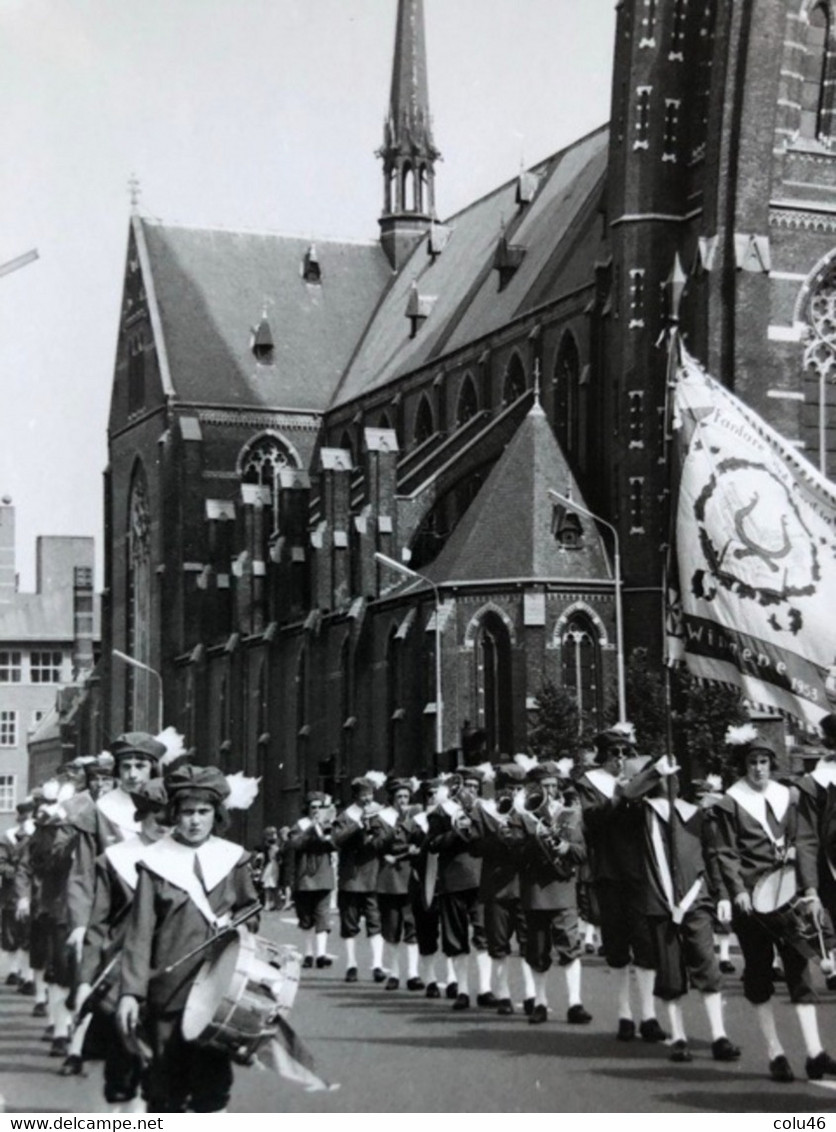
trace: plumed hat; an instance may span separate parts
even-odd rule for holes
[[[165,784],[162,779],[156,778],[139,785],[135,790],[130,792],[130,796],[135,804],[137,814],[142,815],[164,809],[168,803],[169,799]]]
[[[364,793],[374,793],[377,788],[375,782],[368,777],[359,777],[351,780],[351,789],[352,795],[356,797]]]
[[[747,756],[755,751],[762,752],[768,755],[772,769],[776,769],[778,764],[778,755],[772,743],[762,737],[755,726],[751,723],[745,723],[741,725],[733,725],[728,727],[724,738],[726,745],[730,748],[735,768],[739,774],[744,774]]]
[[[547,779],[552,779],[559,781],[562,776],[557,763],[551,760],[545,760],[547,761],[539,762],[528,771],[526,778],[528,782],[541,782]]]
[[[166,789],[171,800],[175,801],[187,796],[209,801],[215,804],[224,803],[230,793],[230,788],[226,778],[217,767],[185,764],[171,773],[166,780]]]
[[[166,746],[150,734],[142,732],[129,732],[121,735],[112,741],[110,747],[112,755],[116,761],[123,757],[132,756],[144,758],[156,765],[166,752]]]
[[[23,817],[32,813],[35,808],[35,802],[31,799],[26,799],[16,804],[16,810],[17,814]]]
[[[510,762],[499,764],[495,767],[495,772],[494,785],[497,790],[510,788],[515,786],[522,785],[526,780],[526,771],[516,763]]]
[[[622,746],[626,747],[631,754],[635,753],[635,742],[629,733],[617,728],[611,728],[596,735],[593,742],[595,746],[597,763],[604,763],[612,750],[617,747]]]
[[[306,807],[313,803],[318,802],[324,805],[327,803],[327,796],[325,793],[317,791],[310,791],[305,796],[304,803]]]
[[[115,760],[113,756],[110,752],[105,751],[94,757],[85,765],[85,771],[88,779],[96,777],[113,775],[115,767]]]
[[[400,777],[393,777],[386,780],[385,787],[388,794],[393,795],[401,790],[407,790],[411,795],[413,792],[413,786],[410,780]]]

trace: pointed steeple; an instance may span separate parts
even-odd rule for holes
[[[383,210],[380,220],[382,245],[395,270],[401,266],[417,239],[425,233],[435,215],[434,182],[434,163],[441,156],[433,142],[429,105],[423,0],[399,0],[389,110],[384,125],[384,141],[377,155],[382,158],[384,186]]]

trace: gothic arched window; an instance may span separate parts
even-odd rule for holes
[[[508,629],[499,615],[489,610],[481,620],[475,643],[475,659],[476,667],[474,688],[476,700],[474,716],[485,733],[488,753],[491,758],[498,754],[510,755],[513,747],[511,644]]]
[[[460,426],[474,417],[478,412],[478,398],[472,376],[468,373],[464,377],[461,384],[456,411],[456,424]]]
[[[502,402],[504,406],[510,405],[524,394],[526,387],[525,371],[518,355],[514,354],[509,364],[504,381]]]
[[[128,506],[127,557],[127,651],[132,658],[144,665],[151,666],[151,569],[150,514],[146,476],[142,464],[137,464],[132,477]],[[126,669],[126,729],[155,731],[158,717],[158,698],[160,692],[152,673],[131,665]]]
[[[416,413],[414,433],[414,440],[416,445],[419,445],[431,437],[436,430],[431,406],[426,396],[422,396]]]
[[[553,427],[558,440],[566,454],[574,453],[579,445],[580,405],[580,366],[578,350],[574,336],[567,332],[561,340],[554,369],[554,406]]]
[[[600,641],[590,619],[578,612],[571,617],[561,637],[562,685],[573,692],[577,701],[580,718],[597,729],[601,727]]]
[[[833,434],[833,407],[828,404],[828,391],[836,374],[836,261],[831,261],[822,268],[812,282],[806,313],[809,326],[803,360],[806,384],[804,404],[811,407],[805,419],[805,447],[811,454],[818,453],[818,469],[825,475],[832,474],[832,464],[829,460],[829,439]]]
[[[812,5],[808,11],[808,23],[806,52],[802,59],[803,79],[801,102],[801,115],[799,133],[803,139],[830,138],[833,103],[832,89],[834,74],[829,62],[829,52],[831,45],[832,23],[829,3],[823,1]]]

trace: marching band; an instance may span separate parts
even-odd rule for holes
[[[351,783],[351,803],[340,812],[322,791],[305,795],[303,816],[279,834],[270,883],[276,890],[281,860],[302,938],[301,968],[331,967],[328,942],[334,895],[344,944],[344,982],[359,982],[357,938],[365,929],[371,957],[369,978],[390,990],[448,999],[456,1012],[477,1008],[511,1016],[510,963],[516,955],[529,1025],[549,1022],[548,974],[555,960],[563,972],[566,1024],[584,1026],[594,1021],[582,999],[584,935],[579,909],[597,922],[615,990],[611,1033],[616,1040],[659,1043],[675,1064],[694,1059],[683,1024],[682,999],[692,989],[704,1007],[715,1062],[736,1062],[742,1052],[726,1033],[722,998],[724,968],[715,951],[717,928],[733,931],[743,959],[743,995],[754,1010],[769,1078],[785,1084],[796,1079],[792,1061],[778,1034],[773,1004],[775,955],[779,956],[800,1031],[808,1080],[836,1075],[836,1062],[821,1044],[811,961],[832,977],[836,894],[836,715],[821,723],[827,755],[792,787],[776,780],[776,752],[751,723],[728,731],[735,781],[707,798],[683,799],[679,768],[672,757],[641,758],[628,725],[619,725],[596,736],[592,760],[540,761],[523,756],[417,780],[368,772]],[[257,929],[258,900],[250,854],[225,837],[232,785],[219,769],[190,764],[178,736],[129,733],[113,742],[110,754],[72,761],[17,808],[17,823],[0,841],[0,943],[7,959],[7,984],[33,999],[33,1015],[48,1019],[47,1038],[64,1076],[80,1072],[86,1057],[104,1057],[104,1100],[111,1111],[227,1111],[234,1065],[250,1037],[244,1032],[218,1035],[203,1001],[206,960],[212,978],[222,978],[219,941]],[[277,969],[269,942],[256,937],[240,950],[242,964]],[[276,997],[289,1009],[295,987],[281,991],[277,975]],[[655,1016],[659,1002],[665,1003],[669,1035]],[[471,954],[478,984],[471,993]]]

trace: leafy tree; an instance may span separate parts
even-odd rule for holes
[[[645,649],[637,648],[631,652],[626,665],[625,677],[628,719],[634,724],[638,749],[641,754],[660,755],[666,752],[668,744],[668,718],[669,712],[664,673],[651,669]]]
[[[572,691],[556,684],[549,680],[545,680],[536,695],[537,705],[535,720],[528,730],[528,742],[531,753],[542,759],[556,759],[574,754],[579,744],[579,738],[584,730],[583,723],[576,698]]]
[[[686,763],[693,777],[701,777],[709,773],[726,774],[724,736],[729,725],[744,723],[749,717],[738,690],[718,683],[700,681],[686,672],[675,672],[674,680],[676,711],[674,717],[675,748],[680,761]]]

